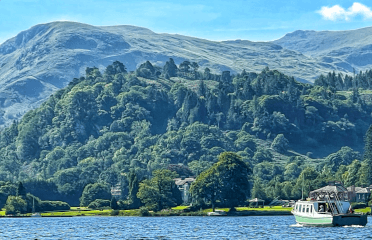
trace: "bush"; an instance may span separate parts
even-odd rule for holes
[[[110,212],[110,216],[118,216],[120,212],[119,210],[113,210]]]
[[[140,216],[150,216],[150,214],[149,210],[145,207],[140,207]]]
[[[88,208],[93,209],[98,209],[106,207],[110,207],[110,205],[111,201],[109,200],[101,199],[97,199],[93,201],[88,205]]]
[[[70,210],[70,206],[68,203],[60,201],[41,201],[39,205],[39,208],[36,209],[39,211],[55,211],[66,210]]]
[[[354,203],[351,204],[351,205],[353,209],[362,209],[367,207],[367,204],[366,203],[356,202]]]

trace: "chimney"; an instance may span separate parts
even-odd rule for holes
[[[352,185],[351,188],[351,192],[355,193],[355,185]]]

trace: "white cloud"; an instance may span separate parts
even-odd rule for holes
[[[344,8],[338,5],[335,5],[331,7],[324,6],[318,11],[317,12],[321,15],[322,15],[324,19],[329,20],[335,21],[338,20],[347,20],[347,21],[356,16],[359,15],[363,16],[365,20],[366,19],[372,18],[372,10],[368,7],[360,3],[356,2],[354,2],[352,6],[347,9]]]

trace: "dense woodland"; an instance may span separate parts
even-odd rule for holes
[[[151,177],[154,170],[167,169],[176,171],[181,176],[198,175],[216,163],[220,154],[225,151],[236,152],[250,168],[250,196],[269,200],[276,198],[297,199],[301,196],[301,188],[304,182],[306,192],[322,186],[329,180],[340,180],[348,186],[372,184],[370,157],[353,149],[365,145],[364,139],[372,119],[372,101],[360,92],[360,88],[369,89],[371,85],[362,85],[360,79],[370,76],[370,72],[362,73],[352,78],[331,73],[316,80],[315,85],[304,84],[275,70],[265,68],[261,73],[245,72],[233,76],[227,71],[215,75],[207,68],[200,72],[197,63],[186,61],[178,65],[171,59],[161,68],[147,62],[143,63],[135,72],[127,72],[123,64],[116,61],[102,72],[96,67],[86,69],[86,75],[72,80],[68,86],[54,94],[38,108],[27,113],[20,121],[1,131],[0,136],[0,203],[4,204],[7,196],[13,194],[19,181],[23,182],[26,190],[43,200],[62,200],[72,205],[87,204],[94,199],[89,192],[100,195],[95,198],[110,199],[107,193],[111,186],[120,185],[124,196],[139,206],[137,195],[139,184],[151,183]],[[316,159],[314,150],[323,146],[328,146],[340,150],[322,159]],[[298,154],[291,149],[310,149],[308,154]],[[372,139],[372,129],[367,137]]]

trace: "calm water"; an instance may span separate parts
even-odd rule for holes
[[[335,228],[303,227],[296,225],[293,216],[275,216],[263,217],[161,217],[85,217],[63,218],[0,218],[0,239],[361,239],[372,238],[372,218],[369,218],[369,222],[366,227],[339,227]]]

